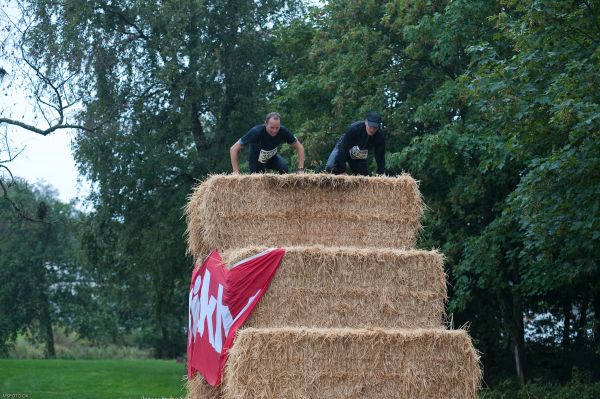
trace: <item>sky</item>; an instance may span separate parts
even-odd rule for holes
[[[11,169],[13,175],[21,177],[32,183],[40,182],[49,184],[57,190],[59,199],[63,202],[69,202],[73,199],[83,199],[89,192],[89,183],[78,173],[71,149],[72,133],[66,130],[59,130],[47,136],[43,136],[20,128],[10,128],[8,136],[13,148],[23,150],[15,160],[5,165]]]

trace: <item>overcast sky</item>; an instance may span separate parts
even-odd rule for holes
[[[78,174],[71,150],[71,134],[65,130],[59,130],[47,136],[43,136],[21,129],[9,129],[9,136],[14,148],[24,149],[22,153],[12,162],[7,165],[15,176],[23,177],[31,183],[42,182],[48,183],[57,190],[61,201],[66,202],[76,198],[83,198],[89,193],[89,184]]]

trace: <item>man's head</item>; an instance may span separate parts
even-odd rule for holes
[[[280,118],[281,120],[280,114],[276,112],[272,112],[268,114],[267,113],[265,120],[265,126],[267,133],[271,136],[276,136],[278,133],[280,129],[281,123]]]
[[[374,135],[379,129],[381,122],[381,117],[379,113],[375,112],[369,112],[365,121],[365,125],[367,133],[370,136]]]

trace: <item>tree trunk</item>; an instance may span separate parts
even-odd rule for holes
[[[568,300],[562,303],[563,319],[564,323],[563,327],[562,340],[562,344],[564,349],[569,349],[571,345],[570,339],[571,331],[571,304]]]
[[[193,103],[191,107],[191,128],[194,141],[196,148],[199,153],[205,148],[206,141],[203,129],[199,119],[200,111],[198,104],[195,101],[195,99],[192,99]]]
[[[589,303],[586,297],[581,304],[579,310],[579,316],[576,325],[576,329],[575,346],[579,348],[582,347],[586,339],[586,332],[587,316]]]
[[[174,356],[172,348],[172,344],[170,334],[168,328],[167,329],[164,325],[162,326],[161,327],[161,358],[166,359],[173,358]]]
[[[185,78],[188,85],[184,94],[185,104],[189,104],[189,108],[187,107],[189,114],[191,131],[196,149],[200,154],[206,147],[206,140],[205,133],[199,118],[202,110],[200,102],[201,94],[203,92],[202,85],[198,80],[196,76],[200,69],[196,57],[191,56],[189,60],[189,66]],[[195,54],[200,46],[200,35],[196,21],[198,17],[198,10],[192,1],[187,1],[184,6],[190,17],[187,27],[187,33],[189,36],[188,46],[187,50],[188,54]]]
[[[511,349],[514,355],[517,378],[520,386],[524,386],[526,378],[526,362],[524,338],[523,313],[520,296],[509,288],[501,290],[498,294],[503,322],[508,333],[510,340]]]
[[[236,88],[235,69],[238,65],[237,52],[238,37],[237,32],[240,21],[236,16],[236,13],[228,13],[227,22],[225,23],[228,27],[223,37],[222,55],[220,67],[224,75],[224,79],[222,87],[223,91],[223,95],[219,121],[220,129],[218,140],[219,148],[228,148],[228,133],[231,134],[231,116],[236,107],[237,100],[236,99],[237,92]],[[239,134],[242,132],[235,132]]]
[[[50,305],[47,294],[45,291],[41,297],[42,306],[40,318],[41,324],[44,329],[44,338],[46,347],[45,354],[45,358],[54,358],[56,354],[55,355],[54,337],[53,333],[52,320],[50,310]]]
[[[232,113],[235,108],[235,96],[233,79],[228,75],[231,73],[228,69],[224,69],[226,74],[223,85],[223,101],[220,112],[220,120],[218,125],[221,131],[218,137],[218,143],[221,148],[227,148],[228,144],[227,139],[227,133],[231,131],[231,117]]]
[[[42,258],[39,263],[36,282],[38,294],[39,308],[39,319],[41,331],[46,348],[45,353],[45,358],[54,358],[55,356],[54,338],[53,334],[51,310],[51,306],[48,293],[44,255],[42,255]],[[45,254],[45,244],[44,246],[44,250],[43,254]]]
[[[45,266],[47,257],[47,249],[50,241],[52,225],[46,221],[47,224],[44,232],[42,250],[38,264],[39,269],[37,273],[37,289],[39,293],[39,297],[40,315],[39,313],[40,324],[46,347],[45,354],[45,358],[55,358],[55,353],[54,340],[52,323],[51,308],[48,291],[48,285]],[[38,207],[37,216],[39,220],[44,221],[48,214],[49,209],[45,202],[41,202]]]
[[[156,324],[156,330],[159,334],[155,348],[155,353],[159,358],[164,359],[173,358],[175,355],[173,347],[173,341],[172,332],[169,327],[173,323],[170,323],[173,304],[173,297],[174,289],[172,284],[165,285],[165,281],[169,279],[161,272],[161,277],[156,279],[154,283],[154,290],[156,293],[154,308]],[[163,270],[164,274],[169,271]]]
[[[594,325],[593,329],[594,337],[594,344],[599,347],[600,343],[600,289],[593,294],[594,321]]]

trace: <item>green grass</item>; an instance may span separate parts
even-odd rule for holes
[[[43,398],[52,399],[87,398],[91,399],[110,398],[177,398],[185,396],[183,377],[185,370],[184,364],[172,361],[156,360],[24,360],[0,359],[0,398],[25,398],[30,399]]]

